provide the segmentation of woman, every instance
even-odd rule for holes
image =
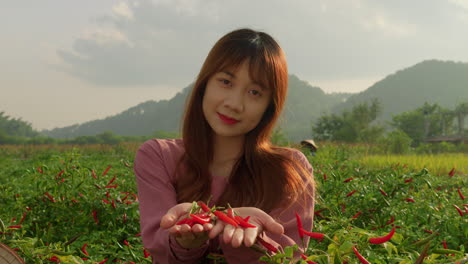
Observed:
[[[268,34],[247,29],[240,29],[229,33],[220,39],[209,53],[201,69],[188,102],[183,123],[183,139],[167,140],[151,140],[144,143],[137,152],[134,165],[139,193],[142,238],[144,246],[152,253],[154,263],[198,263],[207,253],[222,252],[228,263],[257,263],[261,254],[249,248],[259,236],[276,246],[302,245],[296,226],[295,212],[302,216],[304,228],[308,230],[312,228],[314,202],[314,184],[311,166],[304,155],[296,149],[273,147],[269,139],[286,99],[288,74],[285,56],[277,42]],[[241,217],[251,216],[250,221],[256,228],[236,228],[219,221],[214,225],[175,225],[179,220],[187,215],[193,201],[206,201],[211,197],[210,205],[225,206],[229,203]]]

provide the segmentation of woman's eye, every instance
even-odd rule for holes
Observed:
[[[251,90],[249,91],[252,95],[256,96],[260,96],[261,95],[260,91],[256,90]]]
[[[231,84],[231,81],[226,79],[221,79],[219,80],[221,83],[222,84],[227,86]]]

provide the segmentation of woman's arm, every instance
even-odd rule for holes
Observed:
[[[175,168],[175,164],[167,164],[172,160],[165,158],[163,154],[170,155],[166,152],[174,151],[173,149],[161,144],[156,140],[152,140],[144,143],[137,152],[134,163],[134,168],[138,190],[141,232],[144,247],[152,254],[153,262],[162,264],[176,263],[198,263],[204,254],[207,248],[207,244],[199,248],[189,249],[182,248],[177,242],[174,236],[170,235],[168,230],[160,227],[161,221],[164,215],[172,208],[177,205],[175,189],[171,181],[172,171],[168,171],[168,167]]]

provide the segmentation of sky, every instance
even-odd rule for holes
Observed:
[[[74,1],[52,0],[31,1],[17,0],[0,0],[0,111],[13,118],[20,118],[39,130],[67,126],[114,115],[145,101],[169,99],[193,82],[209,50],[220,37],[235,29],[246,27],[267,32],[279,42],[287,56],[289,73],[327,92],[360,92],[389,75],[425,60],[434,59],[468,63],[468,0],[249,0],[86,0]]]

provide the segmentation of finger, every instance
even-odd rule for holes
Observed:
[[[244,237],[244,230],[241,228],[236,228],[232,237],[232,239],[231,243],[234,248],[236,248],[240,247],[243,241]]]
[[[261,231],[268,231],[274,234],[281,235],[284,233],[284,227],[273,219],[271,216],[265,213],[266,214],[262,214],[258,219],[261,224],[262,227],[263,225],[263,230]]]
[[[256,228],[246,228],[244,231],[244,243],[246,247],[248,247],[252,246],[255,242],[257,235],[258,237],[259,232],[259,228],[258,227]]]
[[[192,231],[190,226],[186,224],[182,224],[180,230],[180,234],[182,239],[188,239],[192,240],[195,239],[195,236]]]
[[[235,227],[229,224],[228,224],[224,226],[223,235],[224,243],[229,244],[231,243],[232,237],[234,233],[235,229]]]
[[[203,225],[204,230],[208,232],[211,230],[212,230],[213,226],[213,224],[211,223],[207,223]]]
[[[219,235],[219,234],[223,232],[224,228],[224,223],[221,222],[223,221],[217,221],[216,223],[210,231],[209,234],[209,238],[212,239]]]
[[[169,209],[166,214],[162,217],[160,225],[163,228],[168,228],[176,224],[177,220],[188,213],[191,207],[191,203],[181,203]]]
[[[204,231],[204,227],[203,226],[199,224],[194,224],[196,225],[193,225],[191,229],[193,231],[191,232],[198,233],[202,232]]]
[[[169,229],[169,233],[172,235],[180,235],[180,233],[181,225],[176,225],[174,226]]]

